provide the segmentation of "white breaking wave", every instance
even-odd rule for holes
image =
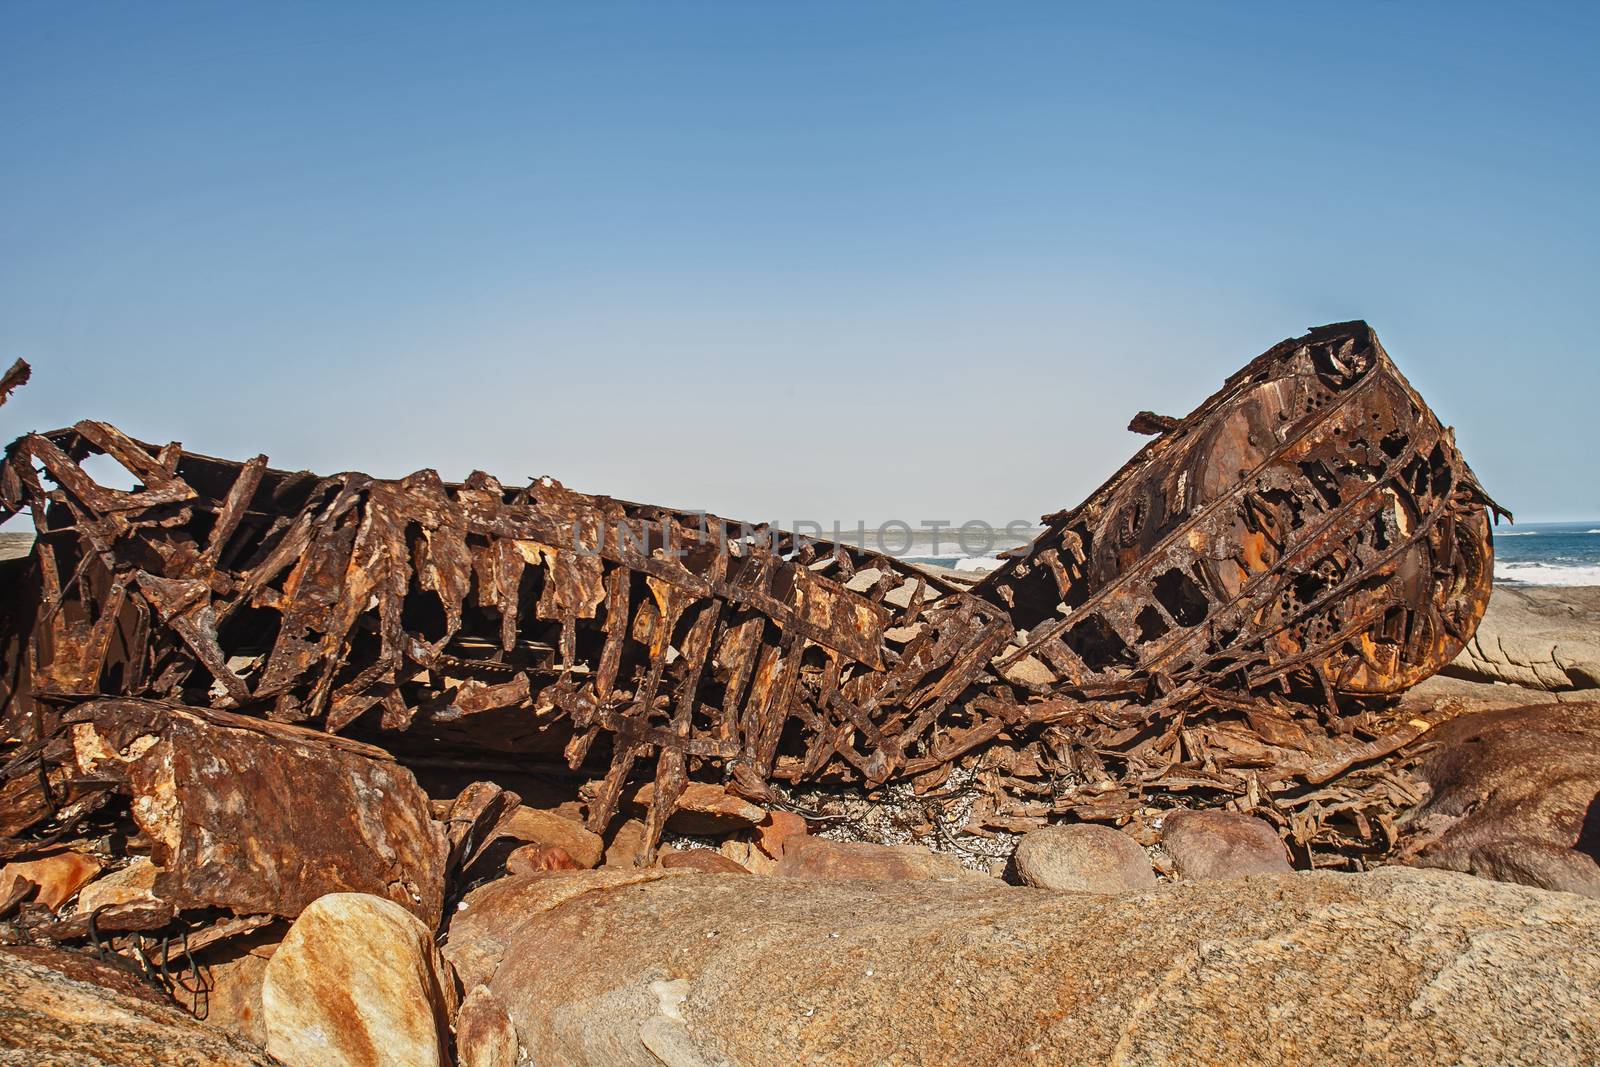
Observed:
[[[1587,534],[1600,534],[1600,527],[1595,529],[1591,529],[1586,531]]]
[[[1495,581],[1529,585],[1554,586],[1600,586],[1600,565],[1553,564],[1537,562],[1513,562],[1495,561]],[[988,572],[998,567],[1001,561],[993,557],[960,557],[951,564],[957,572]]]
[[[1554,586],[1600,586],[1600,565],[1565,565],[1531,562],[1495,562],[1495,580],[1520,584]]]
[[[1540,531],[1532,530],[1522,530],[1520,531],[1512,530],[1498,532],[1494,535],[1498,537],[1533,536],[1539,535]]]

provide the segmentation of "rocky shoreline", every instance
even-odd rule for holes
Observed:
[[[0,948],[0,1063],[381,1065],[659,1064],[1098,1063],[1233,1062],[1244,1064],[1477,1063],[1592,1063],[1600,1052],[1600,900],[1446,872],[1393,867],[1362,874],[1288,872],[1274,835],[1225,824],[1193,828],[1186,843],[1170,842],[1178,871],[1158,883],[1147,864],[1130,885],[1107,881],[1102,842],[1043,841],[1025,870],[1035,881],[1096,876],[1093,887],[1020,888],[958,872],[883,846],[785,847],[775,875],[749,875],[713,852],[685,868],[575,870],[560,846],[532,845],[531,870],[488,880],[455,905],[436,949],[432,930],[399,905],[369,894],[326,894],[265,942],[206,957],[207,1010],[180,1010],[120,969],[62,949]]]
[[[709,784],[689,787],[655,864],[636,867],[644,829],[637,814],[598,836],[581,825],[581,810],[482,781],[431,801],[408,772],[375,755],[309,735],[252,733],[228,716],[186,723],[215,754],[242,743],[261,774],[286,758],[311,790],[326,759],[338,777],[374,786],[355,835],[317,818],[302,822],[299,846],[265,858],[215,845],[184,885],[146,859],[106,868],[87,841],[6,866],[0,880],[11,921],[0,925],[0,1063],[383,1065],[657,1064],[1128,1063],[1226,1059],[1239,1063],[1592,1063],[1600,1052],[1600,882],[1593,800],[1600,791],[1600,702],[1468,710],[1457,696],[1433,696],[1431,707],[1459,710],[1428,733],[1411,783],[1420,801],[1398,823],[1392,865],[1357,874],[1294,870],[1278,834],[1264,821],[1229,811],[1176,809],[1153,821],[1152,839],[1097,824],[1053,825],[1022,836],[1011,860],[982,874],[921,845],[829,839],[830,824],[754,804]],[[77,949],[35,943],[32,920],[98,916],[108,927],[196,891],[206,879],[299,894],[293,916],[224,920],[221,935],[179,946],[106,933]],[[153,798],[177,825],[200,819],[180,770]],[[85,752],[126,759],[129,750],[80,732]]]
[[[1272,825],[1241,810],[1149,807],[1122,821],[1059,823],[1025,833],[966,834],[959,776],[930,794],[912,788],[776,790],[760,803],[711,782],[687,784],[652,862],[645,853],[649,784],[619,796],[621,816],[597,835],[585,826],[588,798],[527,767],[398,761],[384,749],[286,724],[138,700],[88,701],[75,711],[68,741],[79,775],[127,792],[142,831],[129,838],[62,837],[0,865],[0,1063],[517,1066],[527,1064],[1159,1063],[1181,1058],[1254,1064],[1402,1062],[1595,1063],[1600,1050],[1600,589],[1498,588],[1475,638],[1447,671],[1409,690],[1396,709],[1415,725],[1404,744],[1371,752],[1369,771],[1405,800],[1392,822],[1373,829],[1386,851],[1351,873],[1308,870]],[[177,908],[201,919],[178,941],[140,931],[170,929]],[[1317,804],[1342,804],[1336,779]]]

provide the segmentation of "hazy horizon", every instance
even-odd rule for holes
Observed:
[[[1594,8],[1353,4],[1333,9],[1155,4],[1113,9],[1036,5],[386,5],[6,4],[0,8],[0,362],[28,358],[35,377],[0,413],[0,438],[100,417],[136,435],[239,459],[265,451],[275,466],[396,476],[429,465],[454,480],[479,467],[511,482],[548,473],[581,490],[765,521],[1029,520],[1078,502],[1144,442],[1123,428],[1138,409],[1186,414],[1249,358],[1313,325],[1362,317],[1446,424],[1489,492],[1525,521],[1594,521],[1600,489],[1581,441],[1600,382],[1591,329],[1597,251]]]

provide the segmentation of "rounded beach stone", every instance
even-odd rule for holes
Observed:
[[[290,1067],[441,1067],[445,1064],[450,1018],[456,1006],[454,983],[427,927],[406,909],[388,900],[365,894],[341,893],[321,896],[301,913],[266,966],[261,993],[268,1052]]]
[[[1161,844],[1172,859],[1177,877],[1189,880],[1213,880],[1238,878],[1252,875],[1288,873],[1292,870],[1282,841],[1270,825],[1258,818],[1229,812],[1180,809],[1164,817]]]
[[[662,849],[658,861],[660,867],[664,869],[677,869],[694,870],[706,873],[720,873],[749,874],[748,869],[715,851],[704,848],[694,848],[685,850]]]
[[[907,881],[925,879],[987,878],[964,869],[956,858],[914,845],[897,845],[889,846],[856,842],[842,842],[807,836],[788,838],[774,873],[780,877],[819,881]]]
[[[464,998],[458,1014],[456,1030],[457,1067],[516,1067],[518,1056],[518,1044],[514,1030],[503,1006],[487,987],[481,984],[474,987]]]
[[[1106,826],[1090,824],[1048,826],[1026,834],[1018,846],[1015,857],[1016,869],[1025,884],[1038,888],[1107,894],[1128,892],[1153,887],[1157,882],[1146,851],[1125,834]]]
[[[583,869],[562,846],[527,844],[512,851],[506,859],[505,868],[508,873],[513,875],[555,870],[572,870]]]

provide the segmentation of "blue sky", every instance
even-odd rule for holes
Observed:
[[[511,480],[548,473],[584,490],[775,520],[1028,519],[1077,502],[1141,443],[1122,428],[1136,409],[1185,413],[1247,359],[1308,325],[1364,316],[1457,437],[1488,489],[1527,520],[1600,517],[1592,446],[1597,394],[1596,9],[1589,5],[550,4],[31,4],[0,2],[0,357],[33,361],[36,380],[0,413],[4,436],[93,417],[216,455],[270,454],[276,466],[398,474],[427,465],[455,478],[478,466]]]

